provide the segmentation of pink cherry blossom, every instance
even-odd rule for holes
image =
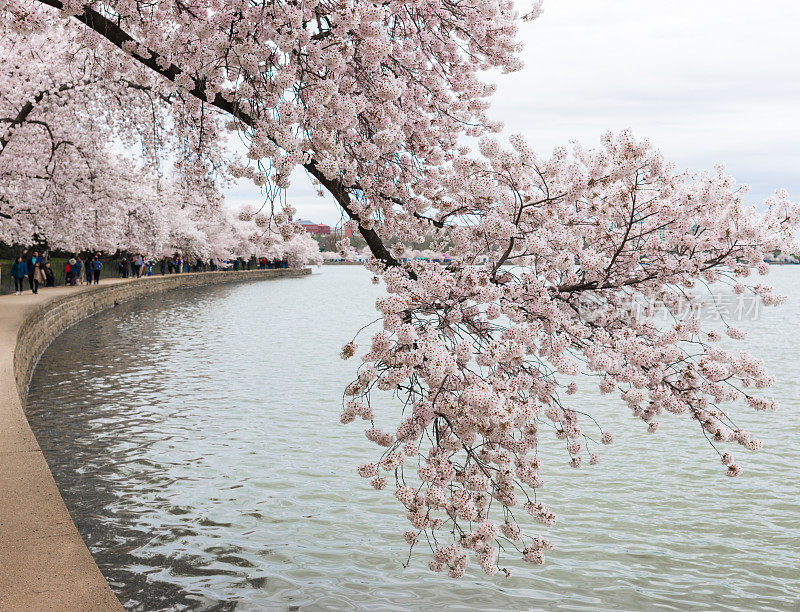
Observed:
[[[377,489],[394,489],[398,510],[413,527],[405,542],[430,549],[430,570],[461,578],[472,559],[488,574],[497,573],[500,547],[531,563],[542,564],[549,542],[525,533],[532,523],[554,526],[557,516],[545,504],[538,447],[554,443],[571,466],[579,467],[584,449],[595,466],[598,447],[615,441],[575,391],[594,387],[652,432],[663,418],[687,418],[714,446],[736,444],[753,451],[761,445],[733,421],[737,409],[772,410],[778,406],[764,391],[774,383],[761,362],[746,353],[725,351],[722,334],[683,309],[683,296],[728,285],[773,307],[783,302],[760,278],[769,272],[763,255],[776,250],[796,253],[800,207],[779,191],[758,209],[743,187],[722,171],[688,172],[675,169],[651,143],[626,132],[605,134],[596,148],[560,147],[549,154],[535,151],[521,134],[504,134],[487,113],[492,92],[487,70],[519,71],[518,15],[511,2],[492,0],[375,3],[367,0],[248,3],[192,0],[189,4],[116,0],[6,0],[0,10],[0,24],[19,40],[72,28],[83,48],[95,50],[86,75],[107,89],[81,99],[103,101],[109,89],[126,99],[148,91],[158,115],[152,120],[134,103],[128,125],[170,128],[165,138],[177,160],[174,193],[202,200],[185,210],[155,193],[156,209],[170,218],[168,243],[195,249],[236,248],[240,239],[300,262],[315,256],[287,210],[274,209],[298,168],[336,201],[349,227],[367,242],[368,252],[355,253],[347,236],[337,242],[338,257],[361,259],[386,290],[375,304],[382,324],[359,355],[363,366],[344,391],[342,421],[369,420],[364,437],[377,447],[373,460],[358,470]],[[263,189],[269,206],[225,218],[215,206],[219,180],[246,179]],[[71,152],[51,182],[86,211],[97,204],[68,179],[80,160]],[[30,124],[24,143],[36,145],[36,163],[19,162],[27,178],[13,187],[22,202],[50,138]],[[81,140],[83,150],[109,142],[97,135],[129,134],[108,112]],[[396,417],[383,424],[364,408],[381,394],[398,406]],[[11,116],[39,89],[41,68],[30,70],[31,87],[13,100]],[[232,135],[247,145],[247,159],[228,161],[223,144]],[[92,162],[106,180],[119,174],[101,145]],[[120,216],[112,201],[120,195],[110,189],[97,199],[101,213]],[[77,106],[50,108],[63,134]],[[729,340],[745,340],[744,330],[724,325]],[[7,93],[25,79],[15,73],[1,87]],[[342,349],[343,359],[358,354],[353,341]],[[667,327],[655,320],[656,310],[671,317]],[[728,475],[737,476],[742,468],[726,460]],[[535,19],[541,11],[538,2],[524,18]],[[140,177],[122,162],[122,175]]]

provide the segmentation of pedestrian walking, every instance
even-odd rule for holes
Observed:
[[[75,258],[70,260],[70,268],[73,273],[73,284],[78,284],[82,282],[82,262],[80,258]]]
[[[136,278],[140,278],[142,276],[144,264],[144,259],[142,255],[138,253],[132,260],[133,274]]]
[[[43,260],[39,255],[38,251],[34,251],[31,256],[26,262],[26,267],[28,271],[28,279],[31,290],[33,291],[34,285],[33,273],[35,264],[38,263],[43,262]]]
[[[16,261],[12,264],[11,275],[14,280],[15,290],[15,295],[23,295],[24,280],[28,275],[28,270],[26,264],[21,256],[16,258]]]
[[[98,284],[100,278],[101,272],[103,265],[98,256],[95,256],[91,263],[91,274],[92,280],[94,284]]]
[[[29,275],[31,279],[31,286],[33,294],[38,294],[38,289],[40,285],[46,283],[46,276],[43,268],[40,262],[37,261],[33,267],[33,271],[31,275]]]

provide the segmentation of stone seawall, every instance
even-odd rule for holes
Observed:
[[[74,323],[117,304],[170,290],[213,284],[295,277],[310,274],[310,269],[193,273],[125,280],[110,279],[93,286],[44,289],[37,295],[0,297],[0,611],[33,610],[105,611],[123,610],[91,556],[69,515],[42,453],[26,419],[23,407],[29,382],[38,359],[53,339]]]

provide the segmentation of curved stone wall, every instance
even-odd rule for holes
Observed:
[[[310,275],[311,269],[192,273],[127,280],[110,279],[90,287],[63,287],[44,290],[38,295],[0,297],[0,610],[93,610],[123,610],[91,556],[69,515],[42,453],[27,422],[23,408],[29,382],[38,359],[53,339],[77,321],[120,303],[169,290],[203,285]]]

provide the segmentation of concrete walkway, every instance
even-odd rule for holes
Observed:
[[[35,358],[25,357],[31,363],[21,368],[19,354],[15,370],[15,352],[24,327],[31,328],[31,318],[49,316],[48,326],[56,336],[66,325],[53,325],[54,317],[69,319],[69,324],[119,301],[183,286],[253,279],[255,271],[183,274],[165,278],[159,276],[140,279],[105,279],[97,286],[42,288],[37,296],[27,290],[23,296],[9,295],[0,297],[0,611],[111,611],[123,609],[101,573],[72,521],[43,455],[27,421],[20,393],[24,394],[33,364],[52,337],[45,338],[35,350]],[[311,271],[265,270],[262,277],[294,276]],[[86,312],[73,312],[77,308]]]
[[[14,374],[14,356],[19,329],[30,314],[39,306],[59,297],[91,290],[88,286],[41,289],[35,296],[28,289],[23,296],[9,295],[0,297],[0,610],[122,610],[122,606],[112,592],[83,542],[67,511],[44,457],[25,417]],[[109,278],[104,284],[126,282]]]

